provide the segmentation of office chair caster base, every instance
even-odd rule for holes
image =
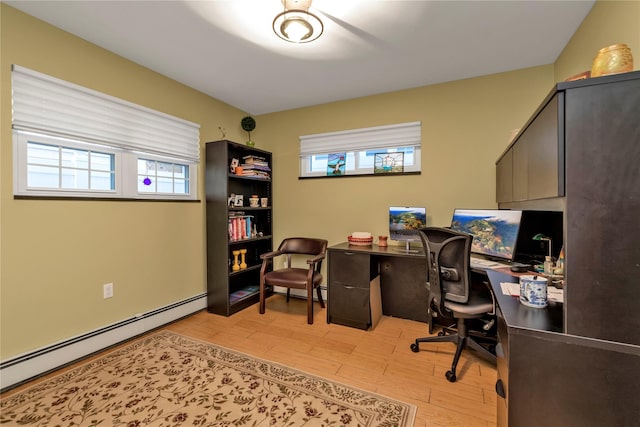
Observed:
[[[447,371],[445,375],[445,376],[449,382],[455,382],[457,378],[456,377],[455,373],[451,371]]]
[[[410,349],[414,352],[419,352],[419,345],[417,343],[413,343],[410,345]]]

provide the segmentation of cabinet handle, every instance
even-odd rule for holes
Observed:
[[[343,252],[344,255],[349,256],[356,254],[353,252]]]
[[[503,383],[501,379],[498,379],[496,382],[495,389],[497,394],[501,397],[506,399],[506,394],[505,392]]]
[[[355,289],[355,286],[346,285],[342,286],[346,289]]]

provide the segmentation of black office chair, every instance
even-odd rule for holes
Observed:
[[[456,328],[444,328],[440,335],[416,339],[410,347],[413,352],[418,352],[420,342],[454,342],[457,346],[451,369],[445,376],[451,382],[456,382],[456,367],[463,349],[467,346],[477,351],[482,356],[493,363],[497,362],[495,354],[483,347],[469,331],[469,320],[482,319],[495,313],[493,297],[489,289],[484,285],[477,289],[472,286],[470,271],[470,253],[472,236],[445,228],[428,227],[418,230],[424,247],[427,263],[427,276],[426,285],[429,292],[427,306],[431,314],[438,317],[455,321]]]

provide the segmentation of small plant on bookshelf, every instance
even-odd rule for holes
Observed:
[[[245,116],[241,121],[241,126],[244,131],[248,132],[248,136],[249,138],[246,142],[247,147],[248,146],[253,147],[255,146],[255,142],[251,140],[251,131],[255,130],[256,124],[255,120],[254,118],[250,116]]]

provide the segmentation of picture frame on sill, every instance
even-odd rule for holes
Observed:
[[[346,153],[334,153],[328,154],[327,165],[327,176],[340,176],[345,175],[346,165]]]
[[[400,173],[404,172],[404,152],[398,152],[396,153],[376,153],[374,156],[374,174],[391,173]]]

